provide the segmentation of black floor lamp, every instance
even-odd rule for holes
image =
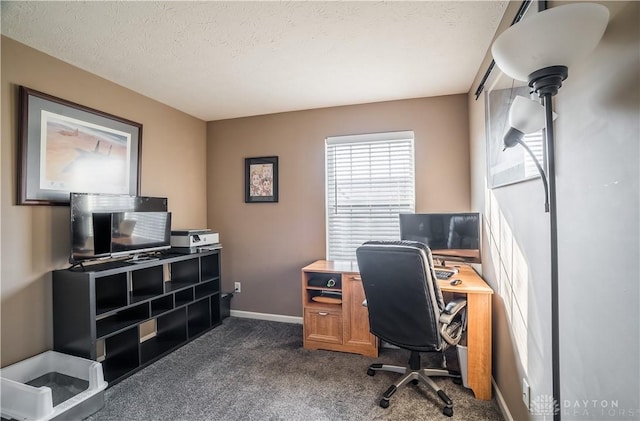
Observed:
[[[568,74],[568,68],[591,53],[600,41],[608,24],[609,14],[607,7],[594,3],[573,3],[544,10],[508,28],[496,39],[492,47],[492,55],[499,68],[507,75],[514,79],[527,82],[543,104],[538,108],[526,101],[535,102],[522,97],[516,97],[510,109],[510,119],[511,127],[505,136],[505,148],[521,144],[532,157],[541,175],[545,189],[546,201],[545,210],[549,213],[550,229],[552,364],[554,411],[554,420],[559,421],[561,417],[559,347],[558,249],[557,236],[557,220],[554,143],[554,118],[552,97],[557,94]],[[522,139],[525,134],[533,133],[545,127],[547,162],[547,174]]]

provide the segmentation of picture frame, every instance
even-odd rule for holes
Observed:
[[[71,192],[138,195],[140,187],[142,124],[138,123],[19,85],[20,110],[19,114],[18,155],[18,193],[17,204],[22,205],[68,205]]]
[[[531,94],[531,90],[525,82],[515,80],[509,77],[496,66],[487,77],[484,93],[485,111],[487,186],[492,189],[517,183],[541,177],[534,162],[524,148],[520,147],[505,149],[503,145],[503,136],[509,128],[509,110],[514,98],[519,95],[538,101],[536,96]],[[543,167],[546,169],[546,155],[543,130],[531,134],[525,135],[523,139],[527,144]],[[520,20],[523,20],[547,6],[542,2],[529,1]]]
[[[245,158],[245,203],[271,203],[278,202],[278,156],[270,156],[268,157],[263,157]]]

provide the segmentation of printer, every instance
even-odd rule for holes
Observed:
[[[188,252],[195,252],[203,250],[213,250],[221,248],[219,240],[219,234],[208,229],[187,229],[185,230],[181,230],[171,231],[171,247],[177,251]]]

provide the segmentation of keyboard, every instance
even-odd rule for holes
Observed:
[[[435,270],[436,278],[442,280],[446,280],[453,276],[454,272],[442,270]]]

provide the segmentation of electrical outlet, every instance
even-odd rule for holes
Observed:
[[[235,282],[234,285],[234,292],[239,293],[241,292],[241,283],[239,282]]]
[[[522,398],[524,402],[527,409],[530,409],[530,387],[526,379],[524,377],[522,380]]]

